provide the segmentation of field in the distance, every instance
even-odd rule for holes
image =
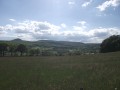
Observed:
[[[83,90],[115,90],[115,88],[118,88],[118,90],[120,89],[120,52],[118,52],[114,53],[100,54],[92,55],[74,56],[70,56],[42,57],[0,57],[0,90],[80,90],[81,87],[85,89]]]

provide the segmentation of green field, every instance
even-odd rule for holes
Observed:
[[[0,57],[0,90],[80,90],[81,87],[85,89],[83,90],[115,90],[115,88],[119,88],[117,89],[120,90],[120,52],[115,52],[117,53],[98,54],[94,55],[68,56],[62,56],[38,57]]]

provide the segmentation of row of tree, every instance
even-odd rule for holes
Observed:
[[[56,52],[58,51],[55,51],[50,48],[46,48],[34,47],[30,47],[24,44],[12,44],[4,43],[0,43],[0,56],[54,56],[52,55],[56,56],[61,55],[63,54]]]
[[[21,44],[17,45],[13,44],[1,43],[0,44],[0,56],[12,55],[11,56],[17,55],[17,53],[20,53],[20,56],[24,55],[22,54],[25,53],[27,52],[27,47],[25,45]]]
[[[0,45],[0,56],[25,56],[25,55],[29,56],[27,55],[32,56],[44,56],[59,55],[65,55],[63,54],[68,55],[82,55],[80,54],[84,53],[79,50],[73,50],[75,49],[69,50],[63,53],[63,50],[61,53],[61,50],[59,50],[57,51],[51,48],[47,48],[46,50],[46,48],[34,47],[29,47],[23,44],[18,44],[8,43],[10,44],[3,42],[1,42]],[[103,41],[100,46],[100,52],[103,53],[109,52],[120,51],[120,35],[114,35],[112,36],[111,36],[108,38],[104,40]],[[92,53],[94,52],[88,51],[91,53]]]
[[[80,55],[84,54],[88,53],[86,54],[90,53],[88,54],[92,53],[96,53],[88,50],[83,49],[85,50],[77,49],[69,49],[65,50],[61,49],[57,49],[50,47],[52,48],[48,48],[36,46],[31,46],[23,44],[20,44],[16,43],[18,44],[13,43],[9,43],[4,42],[0,43],[0,56],[56,56],[71,55],[69,56],[74,55]]]
[[[34,47],[30,48],[23,44],[14,44],[0,43],[0,56],[46,56],[57,55],[59,54],[55,51],[51,51],[53,50],[38,47]]]

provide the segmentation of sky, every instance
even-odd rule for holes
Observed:
[[[33,41],[42,40],[50,40],[63,41],[67,41],[89,43],[100,43],[106,38],[107,38],[112,35],[119,35],[120,33],[120,0],[0,0],[0,40],[10,40],[14,39],[19,38],[23,40]]]

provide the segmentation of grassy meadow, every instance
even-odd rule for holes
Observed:
[[[85,90],[115,90],[115,88],[119,88],[117,89],[120,90],[120,52],[115,52],[117,53],[111,53],[101,54],[91,55],[71,56],[58,56],[38,57],[0,57],[0,90],[80,90],[80,88],[83,88]]]

